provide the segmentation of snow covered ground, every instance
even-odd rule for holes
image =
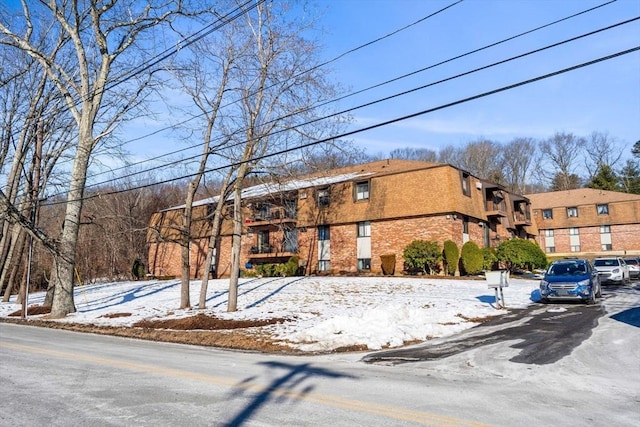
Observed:
[[[505,310],[496,308],[494,289],[489,289],[485,280],[461,280],[412,277],[292,277],[288,278],[241,278],[238,290],[238,311],[227,313],[228,279],[210,280],[207,296],[207,308],[204,313],[227,319],[250,319],[287,318],[286,322],[265,327],[271,335],[302,351],[326,351],[347,346],[365,346],[370,350],[399,346],[403,343],[447,336],[476,325],[482,318],[504,314]],[[76,287],[75,296],[76,312],[59,321],[106,326],[129,326],[140,320],[154,320],[192,316],[204,311],[195,309],[180,310],[180,285],[178,280],[164,281],[142,281],[103,283]],[[504,288],[504,299],[508,308],[524,308],[538,299],[538,280],[510,279],[509,286]],[[20,308],[13,297],[10,302],[0,304],[0,317],[5,317]],[[191,302],[195,307],[199,298],[200,281],[192,281],[191,286]],[[44,292],[29,295],[29,306],[43,303]],[[118,317],[112,315],[125,312],[131,315]]]

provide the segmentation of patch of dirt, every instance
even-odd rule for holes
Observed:
[[[21,316],[21,311],[16,311],[0,321],[11,323],[50,328],[155,341],[216,347],[220,348],[269,353],[300,354],[304,353],[273,338],[263,327],[284,322],[288,319],[279,318],[248,320],[227,320],[203,314],[177,319],[145,320],[136,323],[130,327],[125,326],[119,327],[60,322],[44,319],[14,319]],[[29,306],[28,311],[29,316],[45,315],[51,312],[49,307],[35,306]],[[132,313],[115,313],[103,316],[107,318],[127,317]]]
[[[177,319],[155,320],[144,320],[134,323],[133,327],[156,329],[187,330],[211,330],[234,329],[239,329],[259,327],[275,324],[283,323],[286,319],[278,318],[255,320],[227,320],[203,314],[196,314],[198,315]]]
[[[51,310],[51,307],[43,306],[32,305],[27,308],[27,315],[38,315],[49,314]],[[8,316],[15,317],[21,317],[23,311],[19,310],[9,314]]]

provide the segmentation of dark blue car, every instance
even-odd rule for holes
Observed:
[[[589,304],[594,304],[597,298],[601,297],[601,288],[598,273],[587,259],[565,259],[552,262],[540,283],[540,291],[543,302],[556,299],[569,300],[581,300]]]

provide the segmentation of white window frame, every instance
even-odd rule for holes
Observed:
[[[370,185],[369,181],[361,181],[355,183],[356,201],[367,200],[369,199],[370,195]]]

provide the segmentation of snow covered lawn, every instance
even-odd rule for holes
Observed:
[[[77,287],[75,293],[76,313],[55,321],[100,326],[129,327],[141,320],[181,319],[201,313],[227,320],[258,320],[281,318],[287,321],[261,327],[261,333],[300,351],[311,352],[322,352],[351,347],[373,350],[400,346],[404,344],[450,335],[476,325],[488,316],[499,316],[507,311],[495,308],[495,296],[484,280],[466,280],[412,277],[292,277],[288,278],[241,278],[238,293],[238,312],[227,313],[228,279],[210,280],[208,289],[206,310],[191,309],[179,310],[180,285],[178,280],[103,283]],[[512,279],[504,291],[504,298],[508,308],[524,308],[537,299],[538,280]],[[0,317],[6,317],[20,308],[12,297],[11,302],[0,304]],[[191,286],[191,303],[195,307],[199,298],[200,281],[192,281]],[[29,295],[29,306],[42,304],[44,297],[43,293]],[[33,319],[43,316],[29,316]]]

